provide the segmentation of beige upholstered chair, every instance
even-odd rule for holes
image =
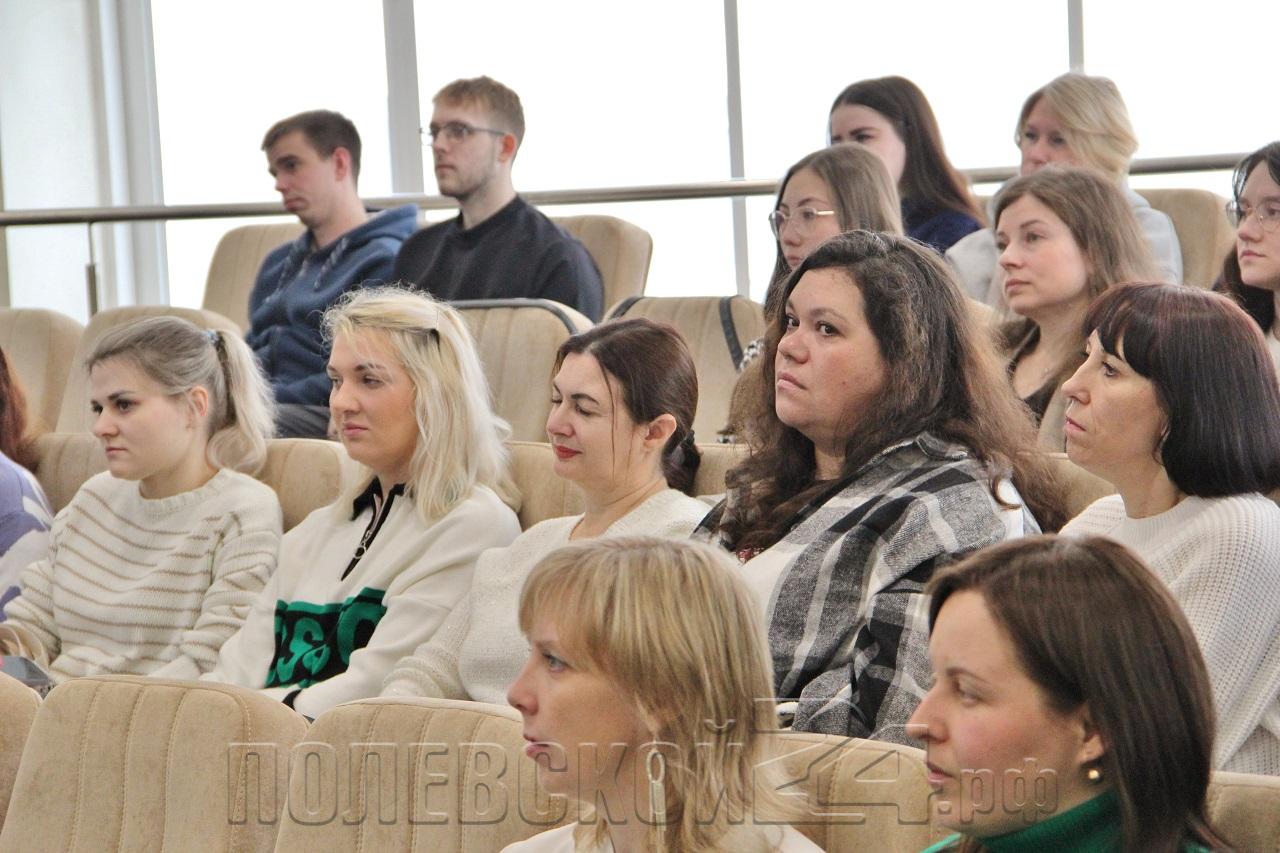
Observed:
[[[0,826],[4,825],[6,813],[22,753],[33,721],[40,704],[39,695],[33,690],[10,676],[0,673]]]
[[[466,320],[474,338],[491,391],[495,411],[512,426],[512,439],[531,441],[544,440],[546,419],[550,410],[550,385],[556,352],[562,342],[575,333],[591,327],[591,321],[573,309],[552,301],[519,299],[515,300],[481,300],[453,303]]]
[[[593,259],[601,276],[604,293],[603,305],[607,308],[625,299],[642,295],[645,289],[654,244],[650,234],[638,226],[615,217],[602,215],[580,215],[564,217],[553,217],[552,221],[559,225],[581,242]]]
[[[92,417],[89,405],[88,378],[83,365],[100,338],[108,330],[142,318],[156,316],[176,316],[187,320],[204,329],[215,329],[239,335],[241,331],[232,321],[212,311],[166,306],[127,306],[102,311],[92,317],[76,348],[63,394],[56,430],[60,432],[78,432],[92,430]]]
[[[1197,189],[1143,189],[1138,191],[1153,207],[1171,217],[1179,240],[1183,263],[1183,281],[1187,284],[1205,288],[1210,287],[1220,274],[1224,258],[1234,245],[1235,231],[1225,214],[1225,199],[1209,191]]]
[[[335,500],[345,479],[353,466],[341,444],[315,439],[273,439],[268,444],[267,460],[255,477],[275,489],[281,503],[285,531],[289,530],[314,510]],[[34,472],[45,491],[55,512],[63,508],[87,479],[106,469],[106,459],[97,439],[88,433],[50,433],[37,440],[36,449],[39,460]]]
[[[310,853],[333,850],[401,851],[405,853],[461,853],[465,851],[498,851],[506,845],[577,817],[563,798],[551,799],[536,787],[534,762],[524,755],[520,715],[509,707],[434,699],[373,699],[338,706],[319,716],[308,733],[308,745],[320,757],[309,761],[329,768],[329,776],[303,772],[303,755],[298,755],[290,782],[288,806],[276,846],[277,853]],[[360,762],[365,772],[352,772],[352,762]]]
[[[0,345],[25,391],[28,415],[28,435],[35,436],[53,430],[57,421],[68,376],[80,366],[72,362],[84,327],[76,320],[52,310],[31,308],[0,308]]]
[[[55,688],[41,705],[29,734],[0,841],[0,851],[12,853],[167,850],[196,851],[272,851],[287,783],[287,763],[292,748],[306,735],[306,719],[282,704],[250,690],[203,682],[184,682],[129,676],[75,678]]]
[[[207,275],[203,307],[228,317],[244,330],[249,328],[248,300],[259,269],[268,254],[277,247],[296,238],[304,231],[301,223],[241,226],[228,231],[219,242],[214,252]],[[644,229],[616,217],[599,215],[582,215],[565,217],[553,217],[554,221],[580,241],[592,257],[601,275],[604,291],[604,306],[610,306],[621,300],[644,293],[652,252],[652,238]]]
[[[308,734],[308,745],[320,756],[312,765],[326,764],[332,776],[301,773],[302,761],[295,760],[286,813],[276,849],[279,853],[310,853],[315,850],[490,851],[576,818],[576,804],[538,790],[533,762],[523,754],[522,727],[518,713],[508,707],[434,699],[374,699],[339,706],[318,717]],[[826,850],[918,851],[943,834],[930,824],[929,797],[920,751],[891,744],[807,734],[785,734],[778,740],[791,796],[809,817],[796,825]],[[364,773],[350,771],[354,760],[362,762]],[[310,786],[309,807],[300,805]],[[325,777],[335,780],[324,789]]]
[[[518,514],[523,530],[543,520],[577,514],[583,511],[582,495],[574,484],[553,474],[554,457],[550,445],[542,442],[514,441],[507,444],[511,453],[511,472],[522,499]],[[693,491],[695,495],[717,496],[723,493],[725,472],[745,454],[745,447],[738,445],[698,444],[703,458],[695,476]]]
[[[246,332],[249,328],[248,301],[258,272],[267,255],[274,249],[297,238],[305,229],[299,222],[248,225],[234,228],[223,235],[216,247],[208,270],[202,307],[220,314],[230,319]]]
[[[1237,853],[1273,853],[1280,850],[1280,777],[1224,772],[1213,773],[1207,800],[1210,821]]]
[[[736,382],[743,349],[751,342],[763,335],[765,327],[762,306],[742,296],[692,297],[634,297],[615,305],[609,314],[610,318],[625,317],[644,317],[672,325],[684,338],[692,354],[698,375],[699,399],[694,425],[695,435],[703,441],[711,441],[728,420],[730,398]]]
[[[1116,489],[1111,483],[1085,470],[1070,460],[1064,452],[1046,452],[1045,455],[1056,469],[1066,488],[1067,518],[1073,518],[1081,512],[1090,504],[1100,498],[1115,493]]]

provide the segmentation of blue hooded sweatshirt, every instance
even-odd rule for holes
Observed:
[[[249,300],[250,330],[245,338],[259,359],[279,403],[327,405],[330,385],[326,372],[328,350],[319,327],[323,312],[345,292],[361,286],[385,283],[390,279],[396,255],[403,241],[417,228],[417,210],[412,204],[381,212],[324,248],[314,249],[311,231],[269,253],[261,268]]]

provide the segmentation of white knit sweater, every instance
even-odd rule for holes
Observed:
[[[117,479],[104,472],[89,479],[54,520],[49,556],[30,565],[21,575],[21,595],[6,606],[7,619],[30,628],[45,645],[51,661],[50,674],[56,681],[92,674],[142,674],[189,680],[212,668],[222,643],[236,631],[275,567],[281,534],[281,510],[273,489],[243,474],[223,468],[201,488],[154,501],[140,497],[138,482]]]
[[[530,648],[517,623],[519,596],[528,573],[543,556],[568,543],[571,532],[582,515],[545,520],[522,533],[509,547],[487,551],[478,560],[469,595],[462,599],[432,639],[398,662],[385,681],[382,696],[422,696],[471,700],[506,705],[508,688],[518,675],[527,658]],[[612,524],[602,536],[650,535],[666,538],[686,538],[708,510],[706,504],[670,488],[653,496]]]
[[[1280,507],[1259,493],[1207,499],[1189,496],[1164,513],[1142,519],[1127,518],[1120,495],[1112,495],[1096,501],[1063,528],[1063,534],[1105,536],[1131,548],[1164,580],[1183,609],[1200,644],[1212,684],[1218,720],[1214,764],[1218,769],[1280,776]]]
[[[488,487],[477,486],[444,516],[425,524],[410,496],[393,497],[376,534],[353,569],[350,564],[374,514],[372,503],[352,513],[353,504],[332,505],[314,511],[283,538],[278,571],[258,597],[242,628],[224,645],[215,669],[203,678],[259,689],[279,700],[298,689],[292,707],[311,718],[339,703],[376,696],[392,665],[433,637],[471,585],[473,568],[482,552],[510,544],[520,532],[516,514]],[[304,623],[297,617],[312,614]]]

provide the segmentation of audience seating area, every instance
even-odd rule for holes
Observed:
[[[0,853],[38,851],[156,850],[308,852],[326,850],[489,851],[577,818],[575,805],[537,789],[533,761],[524,755],[520,716],[508,707],[430,699],[371,699],[338,706],[311,723],[287,707],[247,690],[212,684],[113,676],[76,679],[55,689],[41,705],[34,696],[14,695],[15,682],[0,676],[0,705],[8,722],[13,706],[34,718],[29,735],[18,725],[0,733],[0,795],[12,782],[13,793],[0,841]],[[796,827],[825,849],[915,853],[948,833],[932,822],[922,751],[896,744],[803,733],[782,733],[775,740],[788,783],[781,793],[805,816]],[[1208,792],[1211,818],[1239,853],[1280,850],[1280,779],[1276,778],[1217,773]],[[17,774],[4,758],[26,740]]]
[[[241,226],[227,232],[216,246],[207,274],[203,307],[229,318],[243,330],[249,329],[248,301],[259,267],[271,250],[298,237],[304,229],[298,222]],[[581,242],[593,259],[600,273],[604,287],[604,305],[611,305],[644,292],[653,248],[652,238],[644,229],[613,216],[581,215],[552,219]]]
[[[609,318],[642,317],[667,323],[676,328],[687,342],[696,365],[699,389],[699,410],[694,422],[694,434],[705,442],[710,440],[726,425],[730,399],[745,346],[765,334],[765,325],[762,305],[740,296],[723,297],[633,297],[618,304],[609,311]]]
[[[0,310],[0,345],[26,393],[30,434],[36,435],[53,430],[56,426],[64,397],[64,386],[69,375],[80,368],[75,358],[84,327],[71,318],[49,309],[9,308]]]

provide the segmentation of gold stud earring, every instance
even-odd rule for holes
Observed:
[[[1086,773],[1086,779],[1093,784],[1097,784],[1101,782],[1104,774],[1101,768],[1097,766],[1093,766],[1088,769]]]

